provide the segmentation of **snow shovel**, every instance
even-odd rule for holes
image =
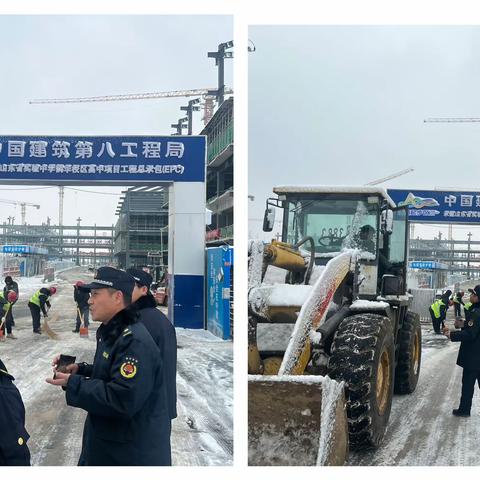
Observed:
[[[88,338],[89,336],[88,327],[86,327],[84,321],[84,317],[81,313],[79,308],[77,306],[77,312],[81,321],[81,324],[79,329],[79,333],[81,338]]]
[[[47,333],[48,336],[52,339],[56,340],[59,338],[58,334],[51,329],[48,322],[46,317],[44,317],[42,328],[43,331]],[[54,319],[54,320],[58,320],[58,314],[55,314]],[[48,308],[47,312],[47,314],[49,310]]]
[[[248,462],[250,466],[343,466],[348,456],[348,427],[345,407],[343,383],[339,383],[327,377],[313,376],[279,376],[249,375],[248,384]],[[275,398],[272,402],[272,392],[275,392]]]

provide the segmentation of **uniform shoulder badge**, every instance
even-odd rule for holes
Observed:
[[[471,327],[475,324],[474,323],[471,319],[468,323],[468,326]]]
[[[120,368],[120,372],[123,377],[129,379],[133,378],[136,375],[137,371],[137,365],[138,361],[135,358],[131,357],[126,357]]]

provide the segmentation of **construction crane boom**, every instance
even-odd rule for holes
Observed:
[[[467,123],[471,122],[476,123],[480,122],[480,118],[474,117],[464,117],[466,118],[458,117],[440,117],[438,118],[428,118],[424,120],[424,123]]]
[[[208,97],[213,88],[209,89],[196,89],[161,92],[140,93],[132,94],[106,95],[102,96],[80,97],[61,98],[41,99],[34,99],[29,101],[30,104],[49,104],[82,103],[101,102],[124,101],[134,100],[153,99],[197,96]],[[228,94],[233,94],[233,90],[227,87],[224,92]]]
[[[393,179],[411,172],[415,170],[412,168],[408,168],[390,175],[386,177],[375,180],[372,181],[365,184],[365,185],[370,186],[374,186],[385,182],[389,180]]]
[[[16,205],[20,205],[21,207],[21,212],[22,224],[25,225],[26,223],[26,206],[28,206],[35,207],[37,210],[40,209],[40,205],[26,202],[17,201],[0,199],[0,203],[4,203]]]

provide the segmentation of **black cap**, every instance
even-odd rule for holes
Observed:
[[[474,294],[475,295],[480,298],[480,285],[477,285],[473,288],[475,289],[468,289],[469,292]]]
[[[79,287],[79,289],[89,291],[93,289],[110,288],[121,291],[131,296],[134,286],[134,280],[131,275],[130,275],[124,271],[111,267],[100,267],[97,271],[93,281],[90,283]]]
[[[135,268],[130,268],[125,271],[132,276],[134,278],[135,282],[142,286],[144,286],[148,288],[150,288],[153,278],[149,273],[141,269]]]

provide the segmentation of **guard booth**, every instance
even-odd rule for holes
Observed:
[[[43,272],[43,270],[48,252],[47,249],[35,246],[27,245],[3,245],[1,248],[2,255],[1,262],[1,268],[3,276],[9,275],[13,277],[24,276],[28,277],[37,275]]]
[[[409,268],[407,284],[409,288],[443,289],[447,284],[447,278],[448,266],[443,263],[431,261],[411,261],[409,264]]]
[[[169,293],[169,319],[176,326],[191,328],[203,328],[205,323],[204,302],[205,210],[206,136],[47,136],[0,136],[0,184],[44,185],[125,186],[159,185],[169,188],[169,259],[168,263]]]

